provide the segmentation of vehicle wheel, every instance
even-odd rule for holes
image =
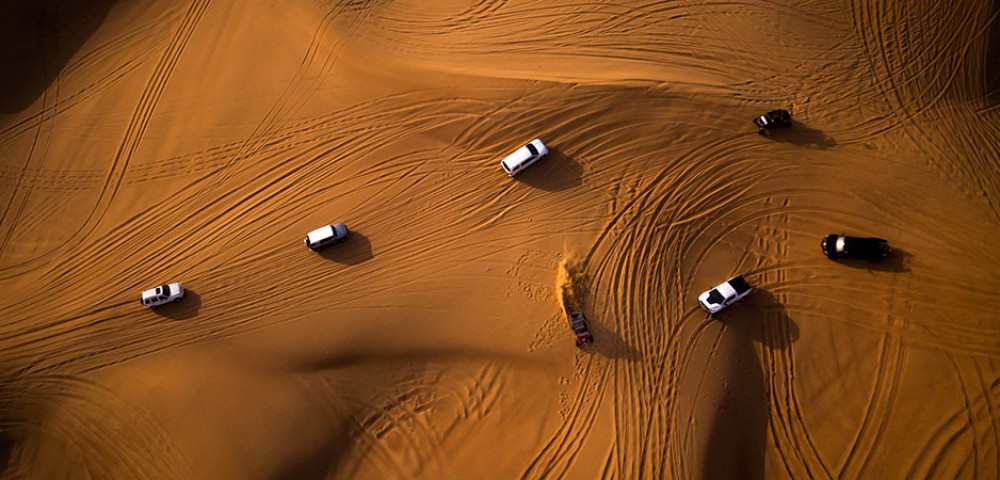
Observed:
[[[178,302],[182,300],[182,298],[177,298],[172,301],[174,302]]]
[[[762,136],[765,136],[767,132],[766,131],[766,130],[762,128],[758,130],[758,134]]]

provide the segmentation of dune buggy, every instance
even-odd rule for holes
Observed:
[[[589,330],[587,319],[581,312],[569,314],[569,323],[576,337],[576,344],[579,348],[588,343],[593,343],[593,338]]]

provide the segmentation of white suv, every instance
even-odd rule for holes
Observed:
[[[327,225],[308,233],[304,240],[305,245],[314,251],[318,251],[330,245],[338,243],[347,240],[350,232],[345,224],[341,223],[331,225]]]
[[[712,289],[701,294],[698,298],[699,303],[701,307],[711,314],[717,313],[726,307],[743,299],[752,291],[752,287],[746,282],[742,276],[736,276]]]
[[[548,149],[540,139],[535,139],[530,142],[509,155],[501,161],[502,169],[506,172],[508,176],[512,177],[533,164],[543,157],[548,154]]]
[[[185,292],[184,289],[180,283],[174,283],[163,285],[143,291],[141,295],[141,303],[147,308],[154,308],[172,302],[180,301],[183,297]]]

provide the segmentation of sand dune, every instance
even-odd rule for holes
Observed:
[[[1000,75],[996,63],[1000,32],[995,1],[706,2],[527,0],[68,2],[9,2],[0,24],[0,333],[0,455],[3,478],[429,478],[994,478],[1000,475],[1000,317],[988,306],[1000,283]],[[895,248],[885,263],[831,262],[818,249],[828,232],[883,237]],[[747,300],[712,318],[697,307],[696,295],[739,272],[757,288]],[[502,157],[537,136],[550,146],[550,155],[512,180],[497,165]],[[349,241],[315,254],[300,244],[306,231],[343,221],[353,230]],[[188,290],[183,302],[151,311],[138,304],[140,290],[175,280]],[[750,119],[779,106],[792,111],[795,127],[759,137]],[[564,315],[575,308],[586,312],[596,342],[578,351]]]

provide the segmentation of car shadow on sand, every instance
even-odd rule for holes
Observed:
[[[622,359],[630,361],[636,361],[641,360],[642,356],[640,351],[628,343],[616,332],[605,327],[603,323],[592,319],[588,319],[588,325],[594,340],[592,344],[584,346],[584,350],[593,353],[614,359]]]
[[[756,289],[747,299],[716,315],[715,319],[723,323],[726,329],[719,351],[723,387],[712,420],[706,447],[702,454],[703,478],[720,479],[726,478],[765,479],[765,453],[770,412],[769,384],[754,344],[759,342],[763,350],[784,350],[799,337],[797,324],[790,319],[781,303],[769,292]],[[770,375],[790,375],[787,371]],[[764,357],[781,358],[781,354]],[[769,365],[769,371],[779,365]]]
[[[912,254],[893,246],[891,253],[884,260],[877,262],[871,262],[861,259],[847,259],[835,260],[839,263],[852,268],[876,271],[902,273],[911,271],[909,265]]]
[[[179,301],[166,304],[151,310],[156,314],[163,317],[175,320],[183,320],[192,318],[196,316],[202,304],[201,296],[195,291],[185,287],[184,292],[184,297]]]
[[[1000,105],[1000,62],[994,61],[987,61],[985,66],[986,68],[986,81],[987,93],[986,97],[990,108]],[[1000,58],[1000,23],[994,20],[1000,16],[1000,2],[993,1],[992,11],[991,11],[988,18],[994,19],[989,29],[989,39],[985,58],[993,59]]]
[[[16,443],[12,436],[0,433],[0,476],[4,476],[10,464],[11,457]]]
[[[0,71],[0,113],[17,113],[32,105],[58,76],[70,59],[94,32],[101,26],[116,0],[8,0],[0,8]]]
[[[514,177],[518,181],[539,189],[550,191],[562,191],[581,185],[583,169],[581,164],[571,157],[565,154],[559,149],[549,147],[549,154]]]
[[[373,259],[372,245],[370,239],[356,231],[352,230],[347,241],[324,248],[319,254],[325,259],[348,265],[354,265]]]
[[[836,146],[837,142],[822,131],[808,126],[796,121],[790,128],[780,128],[768,130],[764,137],[777,142],[789,143],[800,146],[816,147],[822,149],[826,149]]]

